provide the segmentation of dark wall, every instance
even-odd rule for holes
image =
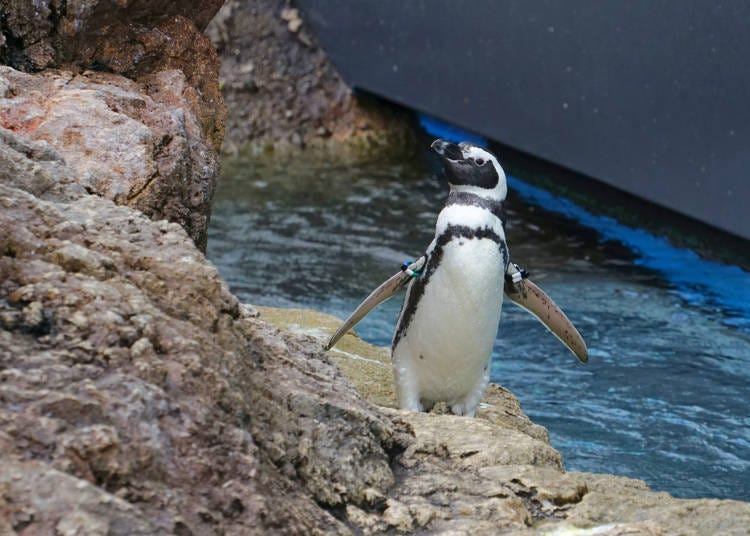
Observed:
[[[719,2],[704,0],[565,1],[507,0],[503,1],[301,0],[306,18],[348,83],[480,133],[488,137],[601,180],[749,239],[750,235],[750,4],[741,1]]]

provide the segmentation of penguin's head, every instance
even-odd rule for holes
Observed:
[[[431,148],[440,156],[443,162],[445,173],[451,189],[472,191],[483,197],[491,197],[502,201],[506,197],[507,191],[506,178],[503,170],[495,156],[484,148],[466,141],[456,144],[438,138],[431,144]]]

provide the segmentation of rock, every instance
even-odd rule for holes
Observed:
[[[388,349],[371,346],[350,332],[328,353],[353,382],[363,396],[382,406],[381,411],[390,417],[402,432],[415,437],[400,441],[407,447],[393,459],[395,484],[375,508],[346,507],[346,520],[364,534],[404,533],[422,531],[427,533],[492,535],[497,533],[552,535],[577,534],[583,536],[746,534],[746,527],[750,525],[750,504],[733,501],[676,499],[665,493],[652,492],[642,481],[609,475],[565,472],[559,453],[550,446],[546,429],[531,423],[512,394],[499,386],[490,385],[476,420],[438,413],[414,413],[390,409],[395,405]],[[258,307],[260,318],[321,344],[340,326],[341,320],[315,311]]]
[[[180,1],[161,0],[141,1],[88,0],[80,2],[29,2],[25,0],[11,0],[0,5],[0,62],[22,71],[33,72],[54,68],[106,71],[137,79],[163,71],[178,70],[182,72],[198,110],[197,117],[204,136],[218,149],[222,140],[225,114],[218,86],[218,60],[210,41],[201,33],[222,4],[222,0]]]
[[[304,24],[304,14],[283,0],[264,0],[256,1],[228,0],[208,27],[207,32],[219,52],[222,64],[220,74],[223,95],[229,110],[224,148],[228,152],[234,152],[247,145],[284,153],[304,149],[334,154],[337,159],[344,157],[358,160],[381,157],[385,154],[410,154],[415,145],[413,129],[414,121],[411,115],[367,97],[353,95],[351,90],[342,80]]]
[[[3,512],[10,511],[10,530],[31,533],[99,533],[294,534],[305,533],[348,534],[346,524],[332,515],[340,505],[367,506],[374,497],[383,497],[394,480],[390,464],[403,437],[391,420],[359,397],[335,366],[299,337],[278,332],[243,309],[179,225],[152,221],[135,211],[95,195],[43,200],[20,189],[0,184],[0,383],[0,483],[15,479],[16,466],[37,470],[51,482],[72,482],[59,502],[39,502],[35,494],[44,490],[35,484],[2,488]],[[130,517],[96,505],[109,499],[112,505],[130,504]]]
[[[61,155],[46,141],[32,141],[19,137],[2,127],[4,116],[0,116],[0,160],[3,164],[0,168],[0,183],[24,189],[30,193],[38,196],[51,191],[57,190],[56,185],[63,189],[69,189],[74,180],[69,172]],[[8,81],[0,75],[0,84],[4,84],[10,89]],[[0,102],[3,102],[9,91],[5,93],[0,92]]]
[[[169,534],[144,518],[143,512],[126,501],[111,494],[93,484],[52,468],[46,464],[33,461],[21,461],[4,455],[0,460],[0,519],[6,523],[5,527],[0,523],[0,534],[58,534],[62,536],[72,536],[84,534],[93,536],[120,535],[124,536]]]
[[[163,71],[143,77],[139,83],[115,74],[87,72],[81,75],[64,72],[29,75],[0,65],[0,81],[7,89],[0,101],[0,128],[0,135],[5,142],[5,154],[0,156],[9,165],[1,167],[0,176],[9,185],[21,171],[31,173],[34,178],[23,187],[40,196],[59,181],[64,183],[77,182],[85,191],[137,209],[154,219],[167,219],[182,225],[201,249],[205,249],[207,232],[218,166],[216,151],[204,138],[199,123],[195,92],[180,71]],[[28,170],[21,170],[22,165],[30,166]]]
[[[665,534],[706,535],[717,535],[738,536],[747,534],[750,526],[750,504],[737,501],[709,499],[695,499],[683,500],[675,499],[666,493],[654,493],[641,481],[615,476],[584,473],[572,473],[573,478],[581,478],[586,480],[589,491],[578,506],[570,511],[568,519],[573,526],[589,526],[593,523],[607,525],[648,523],[650,530],[660,530]]]

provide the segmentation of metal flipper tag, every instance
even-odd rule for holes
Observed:
[[[392,297],[414,277],[414,271],[403,269],[392,276],[377,288],[362,302],[329,340],[324,347],[325,350],[329,350],[350,330],[358,323],[373,309],[381,303]],[[424,256],[408,266],[413,267],[418,271],[423,267],[425,260]]]
[[[505,281],[505,292],[513,302],[533,315],[575,355],[581,363],[588,362],[588,352],[585,342],[578,331],[565,314],[544,291],[528,279],[521,279],[517,281]]]

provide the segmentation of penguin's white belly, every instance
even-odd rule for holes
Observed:
[[[441,261],[432,273],[406,331],[393,350],[394,366],[412,376],[421,399],[452,403],[463,399],[478,387],[484,374],[488,374],[489,359],[497,333],[500,320],[504,281],[504,261],[497,242],[489,239],[456,238],[445,245]]]

